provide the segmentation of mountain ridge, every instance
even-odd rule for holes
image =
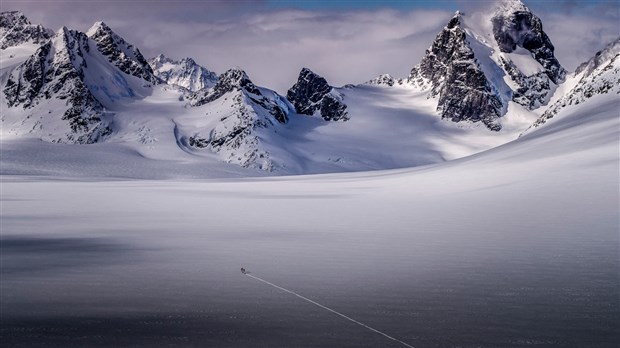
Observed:
[[[408,78],[398,79],[385,74],[364,84],[339,88],[331,86],[326,79],[307,68],[301,69],[296,83],[282,96],[270,89],[255,85],[242,68],[232,68],[218,76],[189,57],[176,61],[160,55],[147,61],[137,48],[126,41],[103,22],[96,22],[85,34],[63,28],[34,54],[2,77],[2,97],[8,111],[1,117],[7,134],[38,137],[46,141],[85,144],[104,142],[125,142],[142,154],[159,159],[180,151],[191,158],[211,158],[249,168],[287,173],[315,172],[315,162],[323,162],[318,171],[381,169],[435,163],[475,153],[514,139],[539,118],[553,94],[566,78],[566,73],[553,54],[554,47],[542,29],[542,22],[520,1],[507,1],[485,16],[488,29],[483,29],[474,16],[457,12],[437,36],[418,65],[413,66]],[[515,22],[526,23],[515,31]],[[389,142],[401,144],[396,148],[389,147]],[[165,156],[155,153],[166,147]],[[598,59],[602,61],[609,56],[601,53]],[[150,115],[140,109],[151,110]]]

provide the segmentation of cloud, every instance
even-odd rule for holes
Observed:
[[[449,19],[451,13],[443,11],[420,11],[403,13],[391,10],[359,11],[340,13],[315,11],[281,10],[281,11],[257,13],[216,20],[205,23],[168,22],[164,25],[144,26],[136,29],[125,23],[107,23],[121,33],[129,33],[146,54],[153,55],[161,52],[174,58],[190,56],[211,69],[220,72],[234,66],[239,66],[246,70],[255,83],[268,86],[284,93],[295,81],[302,67],[308,67],[325,76],[332,85],[363,82],[381,73],[389,73],[404,77],[421,57],[438,31]]]
[[[570,71],[574,70],[579,64],[591,58],[594,54],[620,35],[620,7],[617,2],[603,1],[586,6],[578,6],[577,1],[565,1],[556,3],[555,11],[551,10],[536,12],[542,20],[545,31],[555,46],[555,53],[562,65]],[[561,5],[566,2],[566,7]]]

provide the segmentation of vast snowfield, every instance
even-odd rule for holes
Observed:
[[[306,91],[286,98],[267,88],[254,86],[243,71],[232,69],[209,82],[215,86],[193,93],[172,85],[159,84],[136,48],[98,22],[89,37],[63,27],[44,50],[28,43],[4,49],[0,58],[0,122],[0,342],[3,347],[443,347],[491,348],[514,347],[619,347],[620,341],[620,71],[617,39],[564,82],[564,70],[552,55],[541,60],[524,48],[504,53],[496,43],[494,23],[473,16],[460,36],[456,27],[442,47],[463,53],[449,69],[428,82],[429,70],[407,82],[380,78],[365,84],[337,88],[303,71],[294,90]],[[182,86],[200,89],[199,66],[185,63],[173,76]],[[503,111],[486,124],[477,117],[460,119],[477,106],[470,116],[483,116],[494,106],[490,93],[498,93]],[[442,95],[431,97],[430,84],[445,83],[467,88],[449,89],[449,103],[440,105]],[[319,101],[308,98],[318,92],[322,100],[312,116],[298,114]],[[507,14],[527,10],[521,2],[507,1]],[[446,105],[461,106],[442,119]],[[461,79],[478,73],[482,80]],[[458,25],[460,13],[449,22]],[[526,22],[514,19],[518,28]]]
[[[617,95],[598,95],[588,103],[573,106],[540,127],[505,145],[465,158],[409,169],[283,177],[234,178],[248,173],[224,173],[230,165],[212,169],[221,174],[209,179],[131,179],[136,170],[159,170],[146,157],[123,166],[128,174],[105,172],[114,160],[108,147],[99,167],[91,163],[83,178],[66,171],[45,147],[73,151],[71,146],[21,140],[3,139],[1,214],[2,325],[0,331],[2,342],[12,347],[117,347],[397,347],[402,345],[318,307],[239,273],[242,266],[253,274],[311,299],[417,347],[616,347],[620,339],[619,268],[619,124]],[[18,147],[33,161],[42,161],[39,170],[30,165],[19,167]],[[119,150],[119,161],[129,157]],[[89,175],[98,167],[102,175]]]

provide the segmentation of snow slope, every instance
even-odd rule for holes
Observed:
[[[142,75],[147,74],[141,67],[140,62],[133,61],[129,54],[131,46],[108,29],[105,33],[96,30],[97,38],[106,42],[105,49],[100,48],[100,43],[88,37],[83,33],[62,27],[50,41],[37,48],[34,54],[28,57],[13,69],[4,71],[0,78],[0,82],[3,86],[0,100],[2,127],[2,134],[33,136],[50,142],[90,143],[100,141],[113,131],[112,120],[107,119],[111,114],[138,99],[143,98],[152,92],[151,85],[144,80],[128,73]],[[107,55],[119,55],[118,60],[109,60]],[[120,52],[117,44],[122,46],[125,51]],[[121,67],[129,72],[124,74]]]
[[[259,148],[251,142],[241,148],[232,146],[215,149],[189,146],[189,138],[209,138],[215,134],[232,132],[240,121],[234,94],[219,97],[218,101],[195,107],[190,106],[181,91],[165,86],[156,86],[150,96],[115,109],[109,120],[115,131],[103,144],[69,147],[57,152],[55,147],[37,140],[13,136],[7,126],[3,128],[4,173],[42,173],[47,164],[56,168],[58,163],[34,161],[20,154],[20,149],[29,143],[27,152],[35,151],[43,154],[53,152],[55,156],[45,156],[66,164],[65,176],[114,176],[115,169],[109,168],[102,172],[98,166],[112,158],[123,163],[141,163],[146,159],[163,163],[156,165],[161,170],[153,171],[149,165],[142,170],[138,166],[129,174],[126,166],[120,165],[117,174],[122,177],[142,178],[205,177],[221,177],[223,161],[259,168],[262,159],[269,160],[270,171],[259,173],[252,169],[230,168],[222,173],[232,172],[247,176],[280,175],[372,170],[418,166],[454,159],[489,149],[514,139],[539,117],[515,104],[504,121],[504,128],[499,132],[490,132],[483,126],[456,124],[436,116],[432,102],[427,99],[424,93],[408,86],[362,86],[337,90],[344,96],[351,118],[345,122],[328,122],[319,117],[291,114],[286,124],[277,123],[271,115],[261,116],[267,128],[261,127],[247,139],[258,136]],[[264,157],[256,162],[247,162],[250,157],[244,154],[252,148],[264,152]],[[179,161],[195,164],[190,166],[173,166],[167,165]],[[264,95],[268,96],[269,90],[262,89]],[[245,108],[253,107],[245,101]],[[109,155],[104,154],[108,145]],[[119,153],[118,147],[126,149]]]
[[[35,346],[53,343],[63,347],[124,345],[129,346],[211,345],[225,347],[285,346],[308,347],[389,347],[390,340],[241,275],[238,267],[245,267],[256,275],[322,303],[416,347],[476,346],[481,347],[616,347],[618,342],[619,283],[619,122],[616,95],[607,94],[560,112],[552,121],[512,142],[469,157],[416,168],[366,172],[266,178],[179,180],[171,170],[185,165],[183,156],[164,173],[151,173],[152,177],[168,175],[176,180],[137,180],[95,179],[96,171],[115,159],[135,158],[140,163],[124,162],[127,171],[163,170],[148,163],[162,163],[122,152],[125,143],[97,158],[110,161],[97,167],[86,159],[88,151],[76,162],[88,176],[76,179],[66,166],[52,176],[8,175],[7,165],[15,162],[16,148],[3,152],[2,183],[3,279],[2,283],[3,341],[13,345]],[[330,138],[331,129],[311,117],[302,124],[324,129],[312,135]],[[26,143],[44,164],[48,154],[63,157],[58,150],[42,153],[36,143]],[[136,173],[104,173],[100,176],[137,177]],[[381,89],[371,88],[349,98],[361,98]],[[61,145],[53,148],[77,154],[75,146]],[[422,114],[419,122],[441,127]],[[370,116],[355,127],[372,126]],[[103,150],[103,144],[94,144],[87,151]],[[404,112],[390,120],[415,116]]]

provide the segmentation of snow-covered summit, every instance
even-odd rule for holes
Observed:
[[[40,25],[33,25],[23,13],[18,11],[9,11],[5,12],[0,12],[0,37],[3,41],[0,41],[0,49],[5,49],[9,47],[17,46],[25,43],[42,44],[49,40],[54,35],[53,31]]]
[[[148,62],[156,76],[168,84],[182,87],[192,92],[207,88],[213,87],[216,83],[218,78],[215,73],[196,63],[193,59],[188,57],[180,60],[174,60],[161,54],[151,59]]]
[[[259,168],[270,172],[276,164],[271,158],[272,149],[269,145],[269,140],[275,140],[277,132],[289,121],[288,114],[292,112],[292,106],[282,97],[272,90],[256,86],[241,68],[232,68],[220,75],[213,87],[197,91],[189,96],[190,105],[204,111],[205,116],[201,126],[197,126],[187,130],[181,129],[177,130],[179,144],[192,152],[209,150],[217,154],[225,162],[237,164],[243,167]]]
[[[441,117],[455,121],[483,122],[491,130],[501,130],[501,117],[506,113],[510,102],[514,102],[532,110],[547,104],[557,85],[564,81],[566,72],[554,55],[554,47],[543,29],[541,20],[530,11],[520,0],[499,1],[489,12],[466,14],[457,11],[433,42],[418,65],[413,68],[407,80],[412,85],[429,92],[429,98],[437,98],[437,109]]]
[[[131,44],[127,42],[103,22],[99,21],[94,24],[86,33],[87,36],[97,42],[97,49],[122,71],[127,74],[135,76],[153,84],[159,83],[159,79],[154,74],[150,66],[139,50]]]
[[[88,37],[83,33],[62,27],[51,40],[42,46],[22,64],[12,71],[6,82],[3,93],[9,108],[2,117],[2,122],[9,122],[9,127],[17,134],[26,133],[40,136],[44,139],[54,142],[91,143],[109,133],[109,129],[101,122],[102,105],[88,88],[84,78],[88,64],[88,57],[91,51]],[[43,110],[48,110],[47,115]]]
[[[393,75],[387,74],[382,74],[377,77],[365,83],[372,85],[383,85],[392,86],[399,81],[392,76]]]
[[[113,131],[112,126],[104,119],[104,114],[122,109],[124,105],[145,97],[151,93],[150,86],[155,77],[142,67],[140,53],[113,32],[103,23],[98,23],[91,29],[90,34],[99,41],[89,38],[87,34],[62,26],[49,41],[41,46],[22,63],[13,68],[3,77],[2,102],[8,108],[3,110],[2,119],[7,130],[15,135],[28,134],[52,142],[75,143],[88,143],[99,142]]]
[[[191,95],[190,98],[192,105],[197,106],[211,102],[219,98],[223,95],[229,92],[242,90],[253,95],[260,95],[260,91],[258,89],[249,78],[245,71],[238,67],[227,70],[217,78],[217,83],[211,88],[199,91]]]
[[[509,10],[497,11],[491,19],[494,38],[501,52],[507,53],[511,53],[520,48],[527,50],[534,59],[537,62],[543,67],[543,71],[552,82],[556,84],[563,82],[566,72],[554,55],[554,47],[549,38],[543,29],[542,21],[519,1],[515,1],[521,6],[508,6]]]
[[[494,15],[503,15],[507,13],[513,13],[521,11],[524,12],[530,12],[530,9],[520,0],[500,0],[495,3],[495,5],[492,9]]]

